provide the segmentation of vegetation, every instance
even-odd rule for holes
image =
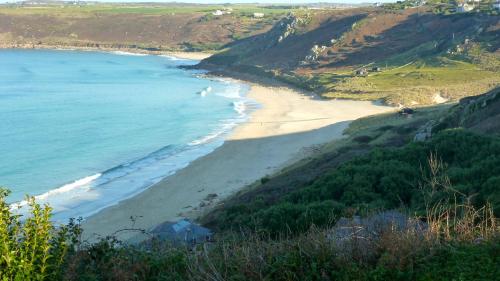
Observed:
[[[348,251],[335,241],[328,238],[328,231],[312,229],[294,238],[282,238],[278,240],[271,240],[253,235],[249,236],[231,236],[204,248],[199,248],[192,251],[176,248],[162,244],[156,244],[148,251],[135,247],[125,247],[111,243],[103,242],[71,258],[69,268],[70,274],[66,276],[69,280],[282,280],[450,280],[495,280],[500,272],[498,268],[500,244],[497,238],[491,238],[477,244],[457,240],[437,242],[411,232],[387,231],[369,247],[361,246],[360,241],[354,241]]]
[[[77,5],[25,5],[15,4],[0,5],[0,47],[19,47],[28,48],[43,47],[47,48],[54,47],[104,48],[146,51],[205,51],[212,52],[220,49],[226,44],[264,32],[288,12],[295,10],[295,8],[275,8],[253,5],[223,5],[147,4],[99,4]],[[257,19],[253,17],[253,12],[262,12],[266,17]],[[222,15],[215,15],[216,10],[224,11]],[[43,26],[43,29],[33,29],[32,26]]]
[[[54,15],[69,16],[95,14],[146,14],[150,15],[175,14],[210,13],[219,10],[224,10],[230,8],[238,15],[244,15],[253,16],[253,12],[259,12],[271,15],[283,15],[298,8],[291,6],[281,6],[277,8],[270,6],[246,5],[242,4],[232,5],[217,5],[161,4],[136,4],[132,5],[122,4],[104,4],[100,3],[92,5],[45,5],[25,6],[16,4],[0,5],[0,13],[13,14],[20,14],[24,15],[31,14]]]
[[[497,189],[500,182],[495,175],[500,174],[497,167],[500,166],[500,140],[496,138],[481,136],[460,130],[444,131],[434,137],[431,142],[411,143],[400,149],[377,149],[367,156],[350,161],[331,171],[327,172],[320,178],[308,185],[283,197],[278,203],[266,205],[263,200],[256,198],[250,203],[233,206],[225,210],[216,221],[216,225],[224,229],[245,227],[275,234],[286,232],[302,232],[312,225],[325,226],[341,216],[356,214],[368,214],[374,211],[401,208],[408,208],[411,213],[424,216],[426,207],[421,191],[422,175],[429,176],[430,170],[424,166],[429,155],[438,155],[446,165],[444,169],[448,175],[454,190],[465,196],[476,207],[482,206],[488,202],[492,202],[496,215],[500,214],[500,194]],[[444,190],[436,193],[437,199],[448,196]]]
[[[382,100],[388,104],[412,106],[429,105],[449,100],[454,101],[466,96],[475,95],[488,91],[500,83],[500,59],[498,52],[500,42],[496,33],[498,22],[495,16],[489,13],[439,14],[432,12],[432,8],[444,4],[435,2],[423,5],[424,1],[404,1],[385,5],[383,9],[364,9],[329,12],[319,12],[307,14],[308,21],[301,21],[304,16],[297,13],[282,20],[267,32],[256,36],[251,40],[236,42],[223,51],[202,62],[201,69],[216,65],[228,68],[227,75],[232,75],[236,72],[271,77],[304,89],[316,92],[326,98],[345,98],[363,100]],[[298,26],[291,23],[299,21],[304,23]],[[404,7],[419,7],[414,9],[404,9]]]
[[[350,138],[322,146],[323,153],[304,165],[298,164],[281,174],[281,188],[272,188],[278,176],[270,175],[255,183],[256,189],[240,194],[203,220],[218,231],[215,242],[195,246],[173,245],[166,241],[149,240],[139,245],[129,245],[112,237],[93,243],[81,241],[79,224],[73,220],[66,226],[52,225],[50,206],[39,206],[32,197],[27,199],[30,213],[24,218],[6,203],[7,190],[0,190],[0,280],[372,280],[496,280],[500,274],[500,237],[497,217],[500,213],[500,150],[498,93],[493,91],[489,96],[465,101],[449,110],[449,105],[419,109],[409,118],[391,114],[354,121],[347,130]],[[0,26],[0,39],[6,43],[124,48],[155,50],[221,51],[200,66],[222,65],[233,71],[279,79],[288,83],[320,93],[325,97],[362,99],[414,105],[434,103],[436,93],[440,98],[453,100],[485,91],[499,84],[498,21],[487,14],[456,15],[452,11],[451,2],[432,1],[418,9],[406,9],[422,5],[421,1],[411,0],[385,5],[383,9],[362,9],[309,12],[286,6],[224,5],[117,5],[22,7],[16,5],[0,7],[0,20],[11,25]],[[368,217],[386,210],[397,210],[409,218],[407,227],[386,226],[374,233],[353,233],[338,237],[338,220],[353,222],[355,216]],[[412,142],[415,132],[431,120],[437,122],[430,141]],[[35,24],[47,26],[47,35],[42,33],[25,34]],[[231,15],[215,16],[212,11],[233,8]],[[265,19],[253,19],[253,12],[265,12]],[[123,28],[123,22],[133,22],[137,30]],[[109,26],[112,34],[100,33],[103,26]],[[313,49],[319,52],[308,60]],[[278,22],[289,11],[295,12]],[[367,73],[355,73],[366,67]]]
[[[60,280],[64,271],[64,264],[66,255],[74,250],[72,247],[77,240],[80,233],[79,226],[72,221],[68,226],[63,226],[56,228],[51,221],[51,209],[48,205],[43,207],[36,203],[34,198],[27,198],[28,206],[31,212],[23,221],[21,216],[16,214],[6,202],[6,198],[9,192],[4,189],[0,189],[0,280],[4,281],[17,280]]]
[[[29,241],[28,251],[9,256],[19,261],[27,254],[38,258],[25,267],[15,267],[9,263],[0,268],[0,279],[5,280],[494,280],[500,272],[498,267],[500,244],[497,222],[488,206],[478,209],[468,203],[461,204],[454,200],[459,192],[453,191],[443,198],[439,192],[453,190],[441,173],[443,166],[436,158],[430,158],[429,167],[433,172],[423,188],[425,198],[431,201],[426,205],[428,228],[405,228],[385,227],[374,236],[355,235],[340,239],[333,235],[335,228],[320,228],[314,227],[274,238],[259,234],[226,232],[219,235],[217,242],[194,247],[174,246],[162,241],[153,240],[141,245],[133,246],[124,244],[110,237],[97,243],[83,246],[71,235],[73,227],[57,230],[58,239],[50,240],[48,228],[54,230],[47,219],[39,220],[40,226],[37,231],[17,237],[22,244]],[[41,209],[31,200],[35,217],[40,209],[48,219],[50,208]],[[37,251],[35,241],[50,241],[54,242],[43,244],[45,251]],[[1,224],[0,230],[5,231],[17,226],[12,224]],[[25,229],[34,228],[28,219],[24,225]],[[3,213],[5,218],[12,217],[7,207]],[[7,256],[4,250],[2,257]]]
[[[438,57],[430,61],[421,60],[401,67],[386,68],[384,71],[371,73],[364,77],[357,77],[351,73],[333,73],[323,74],[317,77],[317,82],[324,90],[324,96],[334,98],[381,99],[390,104],[433,104],[437,93],[444,99],[455,99],[472,95],[478,92],[486,92],[499,78],[495,71],[483,70],[470,63]]]
[[[215,242],[195,246],[173,245],[166,241],[153,240],[137,245],[129,245],[110,237],[92,244],[80,241],[81,230],[75,221],[66,226],[56,227],[50,223],[50,208],[38,206],[30,197],[31,214],[22,220],[5,202],[6,191],[2,192],[0,198],[0,258],[0,280],[270,280],[495,280],[499,274],[500,231],[496,217],[499,211],[500,140],[498,136],[479,135],[462,129],[451,129],[458,123],[468,126],[496,115],[487,110],[496,109],[497,96],[493,92],[486,96],[474,99],[483,106],[475,108],[475,103],[468,102],[467,116],[462,116],[462,106],[422,109],[411,119],[389,115],[367,118],[354,122],[347,131],[353,138],[351,146],[380,145],[397,136],[407,139],[417,127],[430,118],[442,119],[444,124],[435,128],[440,131],[428,142],[409,143],[399,148],[379,148],[365,155],[343,163],[338,168],[325,170],[319,164],[312,167],[321,170],[318,178],[281,195],[278,200],[270,201],[256,196],[244,203],[224,209],[211,224],[218,229]],[[354,232],[341,237],[334,233],[346,228],[334,225],[339,217],[366,216],[390,209],[398,209],[409,217],[410,227],[399,227],[389,224],[373,233]],[[273,183],[274,178],[270,175],[258,182],[264,186]]]

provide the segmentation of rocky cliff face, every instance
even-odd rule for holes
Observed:
[[[463,99],[455,106],[454,106],[446,116],[440,120],[439,124],[435,128],[435,130],[441,130],[447,128],[453,128],[460,127],[469,129],[480,133],[493,134],[500,134],[500,86],[489,92],[479,96],[473,97],[468,97]]]

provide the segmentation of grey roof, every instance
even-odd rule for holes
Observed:
[[[150,232],[156,237],[163,240],[169,240],[173,242],[201,242],[205,240],[212,235],[211,230],[193,223],[187,219],[183,219],[176,222],[165,222],[159,225]]]

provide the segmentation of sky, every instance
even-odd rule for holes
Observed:
[[[205,4],[228,3],[265,3],[288,4],[293,4],[316,3],[320,2],[327,3],[356,3],[379,2],[396,2],[389,0],[235,0],[177,0],[174,2],[191,3],[201,3]],[[175,1],[163,0],[107,0],[103,1],[101,0],[97,0],[100,2],[162,2],[173,2]],[[10,2],[10,3],[19,1],[21,0],[0,0],[0,3]],[[88,0],[91,1],[96,1],[94,0]]]

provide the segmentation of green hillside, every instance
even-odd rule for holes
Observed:
[[[433,104],[448,100],[457,100],[463,97],[482,93],[495,87],[500,81],[500,38],[499,33],[500,23],[497,15],[487,12],[456,14],[445,14],[434,11],[436,6],[429,5],[401,10],[393,10],[392,6],[376,9],[365,8],[336,11],[306,12],[296,12],[283,19],[267,32],[232,44],[226,50],[203,61],[199,67],[223,71],[228,74],[247,73],[275,78],[296,86],[318,93],[327,98],[344,98],[368,100],[381,99],[390,104],[401,104],[415,106]]]

